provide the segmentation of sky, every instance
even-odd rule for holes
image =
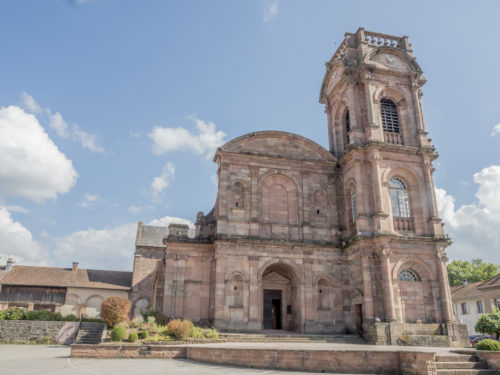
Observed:
[[[416,58],[428,81],[423,88],[423,108],[427,129],[441,157],[435,162],[434,178],[440,214],[454,243],[448,250],[450,260],[479,258],[500,264],[500,91],[498,19],[500,12],[499,1],[343,1],[249,0],[235,1],[175,0],[167,1],[85,0],[9,1],[0,2],[0,265],[11,255],[17,263],[66,267],[78,260],[83,268],[131,270],[138,220],[151,225],[167,225],[171,222],[192,224],[198,211],[210,212],[216,197],[216,166],[212,160],[215,149],[232,138],[254,131],[274,129],[300,134],[328,148],[326,117],[318,96],[326,65],[347,32],[354,32],[359,28],[395,35],[408,35]]]

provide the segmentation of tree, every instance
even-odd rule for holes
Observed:
[[[475,326],[475,331],[489,334],[494,335],[498,339],[500,332],[500,311],[496,308],[490,313],[486,314],[482,314]]]
[[[127,298],[120,296],[112,296],[107,298],[102,302],[101,309],[101,316],[104,321],[108,326],[113,327],[118,323],[126,320],[128,316],[130,309],[130,302]]]
[[[486,263],[479,259],[474,259],[470,261],[455,260],[448,264],[447,267],[449,282],[451,286],[461,285],[466,281],[470,283],[476,282],[485,281],[497,275],[500,271],[500,266],[492,263]]]

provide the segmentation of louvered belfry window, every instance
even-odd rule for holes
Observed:
[[[400,133],[400,128],[397,110],[396,106],[394,102],[388,99],[383,99],[380,101],[381,107],[381,114],[383,127],[383,131],[386,132],[396,133]]]
[[[345,117],[345,129],[346,135],[345,140],[346,138],[346,144],[349,144],[350,142],[349,132],[350,130],[350,116],[349,111],[347,111]]]

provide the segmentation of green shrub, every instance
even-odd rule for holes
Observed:
[[[481,315],[476,324],[474,330],[477,332],[486,333],[492,335],[496,335],[497,339],[500,335],[500,310],[496,308],[490,313]]]
[[[140,314],[145,322],[148,322],[148,318],[150,317],[154,317],[155,318],[159,315],[159,311],[155,310],[151,310],[143,311],[141,310]]]
[[[500,342],[492,339],[485,339],[477,343],[476,348],[478,350],[496,351],[500,351]]]
[[[113,327],[118,323],[127,320],[128,315],[130,308],[130,302],[127,298],[120,296],[112,296],[107,298],[102,302],[101,309],[101,316],[104,321],[108,326]]]
[[[219,332],[215,329],[205,329],[204,332],[205,338],[215,340],[219,339]]]
[[[189,320],[174,319],[167,324],[169,334],[173,337],[178,340],[184,340],[189,337],[190,337],[194,327],[193,323]]]
[[[79,320],[74,314],[70,314],[66,316],[64,316],[62,320],[65,321],[77,321]]]
[[[204,333],[204,329],[200,327],[194,327],[192,331],[190,336],[195,339],[204,339],[205,337]]]
[[[144,318],[143,320],[142,316],[137,316],[129,322],[129,327],[134,328],[140,327],[140,325],[144,323]]]
[[[55,315],[53,312],[46,310],[39,310],[35,311],[28,311],[24,312],[23,320],[27,320],[46,321],[52,321],[57,319],[55,319]]]
[[[127,330],[123,327],[118,327],[120,326],[113,328],[112,332],[111,333],[111,341],[120,341],[124,340],[127,336]]]
[[[138,334],[134,332],[133,332],[129,334],[128,339],[129,342],[136,342],[138,339]]]
[[[98,318],[84,318],[83,317],[82,322],[97,323],[105,323],[102,319]]]
[[[139,338],[141,339],[145,339],[149,337],[149,332],[147,331],[143,331],[139,332]]]
[[[0,320],[22,320],[24,316],[24,314],[27,310],[26,308],[14,307],[5,310],[1,310],[0,313]]]

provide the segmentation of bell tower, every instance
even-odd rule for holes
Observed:
[[[320,102],[324,104],[327,116],[330,152],[338,158],[340,170],[337,185],[339,196],[339,222],[344,251],[352,275],[359,275],[349,281],[352,298],[345,315],[346,322],[369,324],[376,322],[391,324],[423,322],[452,324],[451,297],[447,279],[445,249],[450,243],[438,214],[434,189],[432,163],[438,156],[428,137],[423,117],[421,104],[422,88],[426,81],[414,57],[408,38],[370,32],[361,28],[355,33],[346,33],[345,38],[326,66],[326,73],[321,86]]]

